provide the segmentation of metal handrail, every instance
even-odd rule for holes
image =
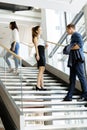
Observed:
[[[66,30],[60,39],[54,48],[52,50],[49,55],[49,57],[52,57],[59,47],[59,45],[57,45],[58,44],[60,43],[61,45],[66,38],[67,36]],[[76,25],[80,19],[83,15],[84,14],[82,10],[74,17],[74,18],[71,23],[72,23]]]
[[[10,96],[8,92],[5,88],[2,82],[0,80],[0,94],[3,100],[3,102],[4,102],[7,109],[13,121],[15,126],[16,126],[18,130],[22,130],[25,128],[21,128],[21,124],[25,123],[24,122],[23,112],[20,111],[16,105],[15,102],[14,103]],[[11,54],[13,54],[11,55],[15,57],[19,60],[22,61],[22,58],[21,57],[17,55],[5,46],[4,45],[0,43],[0,47],[1,47]]]
[[[33,43],[32,45],[27,44],[23,42],[20,42],[20,44],[22,44],[28,47],[32,47],[30,48],[34,47]]]
[[[59,42],[59,44],[54,42],[47,41],[47,43],[53,44],[57,44],[57,46],[65,47],[65,45],[61,45]],[[87,53],[86,51],[85,51],[84,52],[86,55]]]
[[[0,46],[6,50],[6,51],[10,53],[15,57],[20,60],[22,60],[22,58],[21,57],[17,55],[9,49],[2,44],[0,42]]]

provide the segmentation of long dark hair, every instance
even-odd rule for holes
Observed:
[[[17,29],[18,31],[18,29],[17,25],[15,21],[11,22],[10,21],[11,28],[12,30]]]
[[[40,27],[41,26],[36,26],[32,28],[32,42],[34,42],[34,38],[38,36],[38,33],[37,32]]]

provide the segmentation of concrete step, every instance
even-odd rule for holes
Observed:
[[[1,81],[5,82],[3,81],[10,82],[17,82],[21,80],[21,78],[17,79],[9,79],[11,78],[7,79],[8,78],[4,79],[1,79]],[[36,84],[37,79],[25,79],[27,80],[22,80],[22,82],[35,82]],[[51,83],[51,82],[56,83],[57,83],[57,80],[49,80],[51,79],[47,80],[49,79],[44,79],[44,82]]]
[[[20,86],[14,86],[16,87],[9,85],[11,86],[7,86],[5,87],[9,90],[7,91],[14,91],[12,90],[17,91],[21,91],[21,87],[22,89],[22,91],[28,91],[26,92],[31,91],[35,91],[35,85],[34,87],[30,86],[28,86],[22,85],[22,87]],[[52,86],[54,87],[49,86],[51,87],[43,87],[47,89],[45,92],[52,91],[59,92],[57,91],[65,90],[66,92],[67,88],[68,87],[56,86],[58,87]],[[37,92],[37,91],[36,90],[36,92]],[[41,92],[42,92],[42,91],[41,90]]]
[[[48,107],[53,106],[61,106],[59,107],[63,106],[65,106],[69,107],[67,106],[76,107],[78,106],[79,107],[85,106],[83,105],[87,104],[87,102],[86,101],[80,102],[76,102],[78,101],[74,100],[67,102],[68,101],[61,102],[60,100],[60,103],[58,99],[56,100],[51,100],[47,101],[41,100],[40,101],[36,100],[28,100],[25,102],[26,101],[23,102],[22,100],[23,105],[29,105],[27,106],[35,105],[33,106],[38,105],[42,105],[43,103],[43,106],[50,106]],[[17,103],[18,105],[22,103],[20,101],[16,101],[16,105]]]
[[[28,94],[26,95],[31,94],[32,94],[36,95],[34,94],[39,95],[37,94],[42,95],[45,94],[43,95],[56,94],[64,94],[68,92],[64,90],[59,90],[57,91],[53,90],[49,91],[47,90],[45,91],[26,91],[22,92],[24,94]],[[21,94],[21,92],[21,91],[19,91],[15,90],[17,91],[9,91],[9,93],[13,95],[16,94]]]
[[[10,82],[3,81],[4,85],[9,86],[11,85],[12,86],[22,85],[20,86],[24,85],[31,86],[35,86],[37,84],[33,82],[34,83],[30,82],[32,83],[27,82],[29,83],[25,82],[20,82],[22,81],[18,82],[14,82],[16,81]],[[45,81],[44,86],[50,86],[48,87],[53,86],[58,86],[63,84],[61,83],[46,83]]]
[[[26,101],[26,100],[33,99],[40,99],[47,100],[60,99],[62,100],[65,96],[67,94],[58,95],[54,95],[56,94],[47,96],[45,95],[37,95],[33,96],[35,95],[31,95],[27,94],[29,95],[21,95],[23,96],[20,95],[16,96],[18,95],[13,96],[12,94],[12,98],[15,100],[21,100],[21,98]],[[79,98],[79,96],[73,96],[73,98]]]
[[[70,113],[74,112],[74,114],[78,113],[76,114],[80,113],[78,112],[85,113],[87,112],[87,108],[83,106],[81,107],[76,106],[72,106],[72,107],[71,109],[71,104],[68,108],[67,110],[67,106],[63,106],[59,107],[59,106],[48,108],[49,107],[41,108],[37,108],[39,107],[33,108],[28,108],[29,106],[28,104],[27,106],[23,104],[23,108],[24,106],[23,111],[25,113],[39,113],[37,112],[42,113],[47,113],[51,112],[49,113],[54,112],[61,114],[59,113],[63,112],[61,113],[65,112],[66,114],[66,112]]]
[[[69,102],[62,102],[62,101],[65,96],[67,92],[68,87],[69,86],[65,83],[61,81],[63,80],[57,79],[51,75],[49,73],[45,72],[44,77],[46,91],[37,91],[35,90],[35,86],[36,84],[38,71],[36,67],[27,67],[23,68],[19,68],[20,75],[16,76],[12,73],[5,73],[3,72],[5,71],[1,70],[0,78],[8,91],[11,97],[12,97],[20,111],[23,112],[25,121],[25,130],[30,130],[28,129],[35,130],[85,130],[85,128],[87,128],[86,122],[87,124],[87,109],[85,106],[87,103],[86,101],[82,102],[77,102],[77,100],[79,97],[78,95],[74,95],[73,98],[73,100]],[[51,124],[48,123],[51,122]]]
[[[25,117],[25,121],[47,121],[60,120],[85,120],[85,118],[87,122],[87,114],[85,113],[86,114],[79,113],[81,114],[75,115],[71,114],[73,115],[69,114],[71,115],[66,115],[62,114],[58,116],[55,115],[51,116],[30,116],[32,117],[28,116],[30,117]]]
[[[27,125],[29,126],[25,127],[25,130],[31,129],[32,130],[86,130],[87,126],[86,124],[78,124],[80,123],[72,125],[69,124],[61,125],[57,123],[58,124],[52,125],[40,125],[36,124],[38,125],[32,124],[34,125]]]

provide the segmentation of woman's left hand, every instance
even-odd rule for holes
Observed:
[[[40,56],[38,55],[36,55],[36,60],[39,61],[40,60]]]
[[[14,40],[14,44],[12,50],[13,51],[15,51],[16,42]]]
[[[48,44],[46,44],[45,47],[46,49],[48,46]]]

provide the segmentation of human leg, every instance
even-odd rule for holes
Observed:
[[[44,65],[42,69],[43,74],[42,72],[41,83],[41,88],[42,90],[46,90],[44,87],[44,74],[43,76],[45,69]]]
[[[14,56],[15,68],[18,69],[19,60],[15,57]]]
[[[68,93],[67,94],[64,99],[64,101],[66,101],[70,100],[71,102],[73,94],[75,87],[76,77],[75,66],[72,67],[70,67],[70,75],[69,80],[70,80]]]
[[[18,70],[19,60],[18,58],[14,57],[15,67],[15,74],[18,74]],[[17,56],[19,52],[19,43],[16,43],[15,50],[14,52]]]
[[[6,62],[9,67],[10,68],[11,68],[11,64],[8,58],[11,56],[11,53],[7,52],[5,56],[4,57],[4,58]]]
[[[37,86],[41,91],[43,88],[42,84],[43,86],[44,84],[43,77],[43,73],[45,69],[45,67],[41,66],[39,67],[39,71],[37,79]]]
[[[44,65],[43,67],[42,65],[42,74],[40,84],[41,87],[44,87],[44,74],[43,76],[45,69]]]
[[[86,100],[87,98],[87,84],[85,76],[84,65],[83,63],[78,63],[76,66],[76,72],[80,81],[82,90],[82,93],[81,98],[83,98],[83,96]]]

